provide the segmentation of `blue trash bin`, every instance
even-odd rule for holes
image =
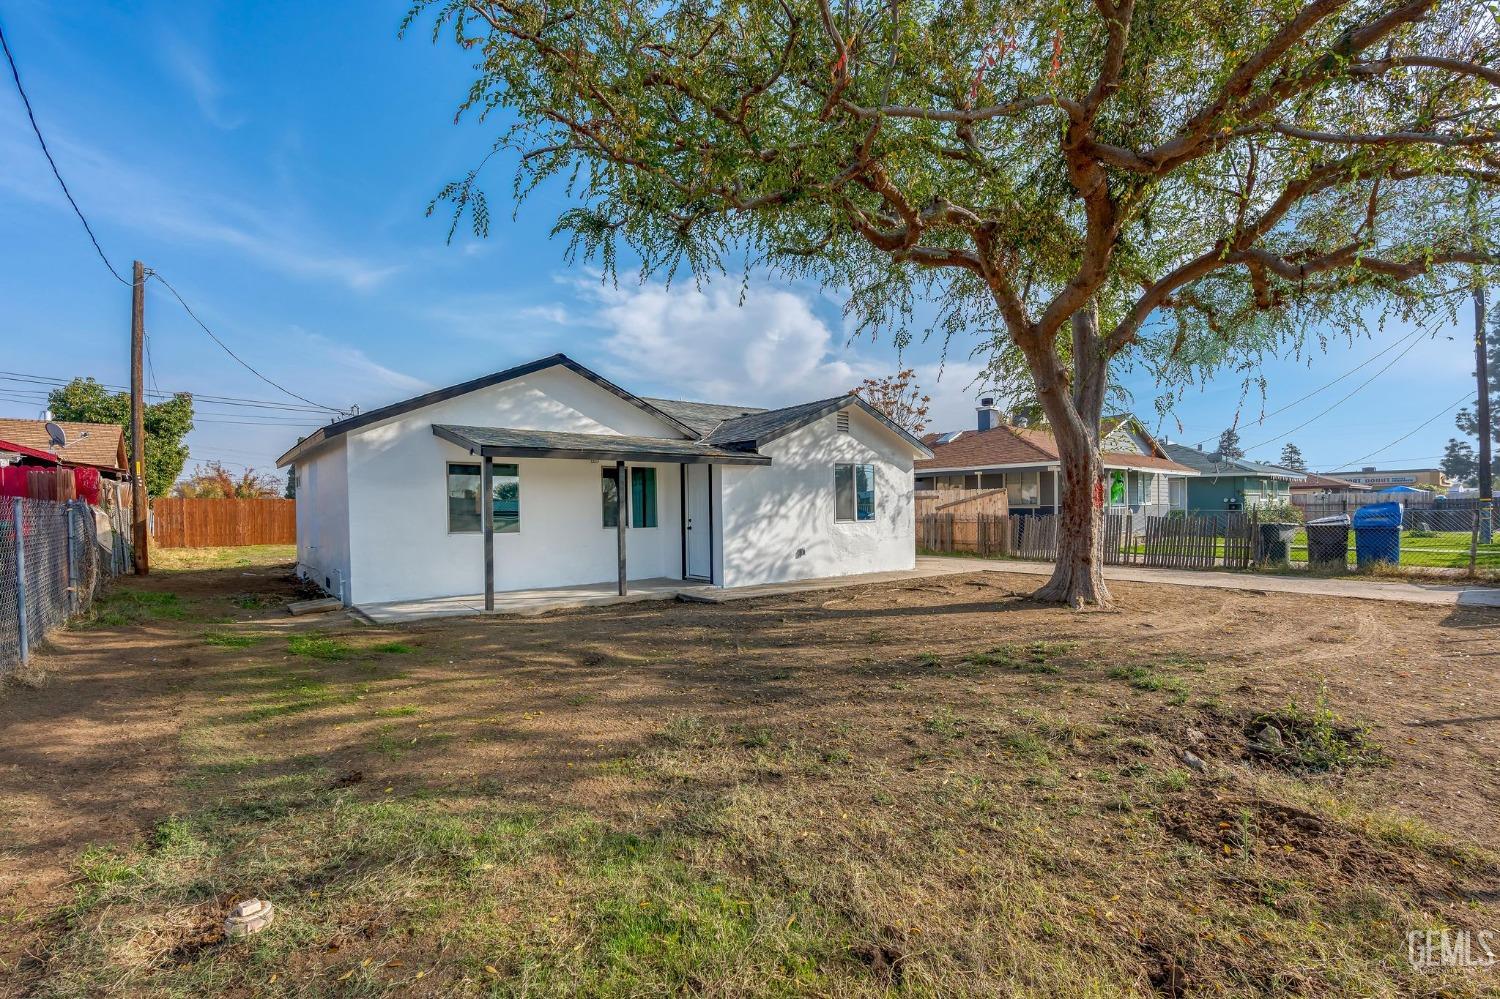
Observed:
[[[1355,533],[1357,565],[1362,568],[1374,563],[1400,564],[1400,536],[1403,514],[1402,504],[1398,502],[1365,505],[1354,513],[1352,524]]]

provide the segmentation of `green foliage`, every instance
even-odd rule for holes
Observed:
[[[748,264],[846,291],[857,330],[891,330],[905,343],[917,301],[937,301],[936,333],[988,339],[996,356],[1018,345],[1031,375],[1074,360],[1067,318],[1093,299],[1109,342],[1177,381],[1279,350],[1320,347],[1303,321],[1319,316],[1317,337],[1362,331],[1369,306],[1421,307],[1443,284],[1420,273],[1364,265],[1372,258],[1403,263],[1473,251],[1496,222],[1488,172],[1481,165],[1493,142],[1385,141],[1393,133],[1485,132],[1493,96],[1480,76],[1403,67],[1402,56],[1441,56],[1494,67],[1494,29],[1485,10],[1456,0],[1376,23],[1392,4],[1330,5],[1295,33],[1288,27],[1303,2],[1085,5],[1020,2],[825,7],[760,0],[725,6],[585,0],[561,12],[535,0],[472,6],[460,0],[416,0],[402,28],[430,13],[435,41],[446,34],[478,59],[478,73],[459,113],[504,123],[486,160],[518,153],[515,197],[557,180],[577,199],[556,222],[570,249],[615,271],[622,248],[640,260],[643,275],[687,270],[698,278]],[[482,164],[437,195],[482,236],[491,221]]]
[[[193,427],[193,401],[188,393],[177,393],[170,399],[147,404],[144,410],[146,479],[149,496],[167,496],[190,454],[184,439]],[[113,393],[91,378],[77,378],[49,393],[49,407],[58,420],[119,425],[125,430],[127,454],[132,446],[129,393]]]
[[[343,660],[350,657],[354,650],[348,644],[325,636],[305,634],[291,636],[288,640],[288,649],[292,654],[327,661]]]
[[[1307,468],[1306,461],[1299,447],[1294,442],[1287,442],[1283,447],[1277,462],[1281,466],[1296,471],[1306,472]]]

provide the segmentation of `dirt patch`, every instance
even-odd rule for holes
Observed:
[[[107,982],[109,967],[144,968],[141,993],[263,983],[268,969],[326,991],[342,980],[372,992],[423,994],[470,982],[535,983],[538,994],[595,989],[752,995],[770,989],[860,995],[897,987],[935,994],[1012,987],[1029,994],[1073,994],[1085,979],[1163,995],[1298,993],[1330,981],[1375,983],[1414,914],[1481,927],[1496,918],[1497,872],[1482,850],[1500,810],[1500,616],[1493,612],[1117,583],[1115,614],[1076,614],[1027,600],[1034,578],[988,573],[714,605],[634,604],[524,618],[452,619],[395,629],[287,618],[280,605],[296,593],[281,566],[264,565],[128,579],[132,620],[63,632],[46,660],[47,683],[0,694],[0,918],[0,963],[33,985],[64,966]],[[246,891],[295,901],[296,935],[272,935],[254,968],[212,938],[229,898]],[[1336,752],[1320,769],[1291,765],[1256,746],[1267,723],[1297,757],[1330,732]],[[174,846],[154,847],[153,827],[175,815],[183,826]],[[1344,935],[1334,947],[1305,928],[1332,920]],[[64,902],[90,914],[87,921],[50,918]],[[636,969],[629,981],[610,977],[612,960]],[[1350,755],[1378,745],[1381,765]]]

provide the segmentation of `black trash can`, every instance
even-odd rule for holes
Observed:
[[[1282,523],[1272,522],[1260,524],[1260,549],[1259,562],[1263,565],[1289,565],[1290,545],[1300,525],[1293,523]]]
[[[1346,569],[1348,561],[1350,516],[1344,514],[1311,520],[1306,526],[1308,542],[1308,559],[1310,566],[1317,567]]]

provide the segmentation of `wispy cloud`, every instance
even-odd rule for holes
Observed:
[[[92,145],[79,141],[54,126],[49,129],[48,142],[63,165],[70,185],[92,218],[105,220],[157,238],[170,238],[232,250],[269,268],[299,277],[338,281],[356,290],[372,289],[403,268],[401,264],[376,261],[329,246],[291,220],[218,192],[196,189],[191,182],[172,177],[169,169],[155,170],[119,159]],[[0,173],[0,189],[31,201],[69,211],[18,109],[0,108],[0,159],[8,168]]]
[[[163,34],[160,50],[161,60],[168,73],[187,90],[205,118],[218,128],[229,130],[239,127],[245,120],[245,114],[231,112],[224,107],[224,87],[218,76],[210,66],[204,52],[173,32]]]

